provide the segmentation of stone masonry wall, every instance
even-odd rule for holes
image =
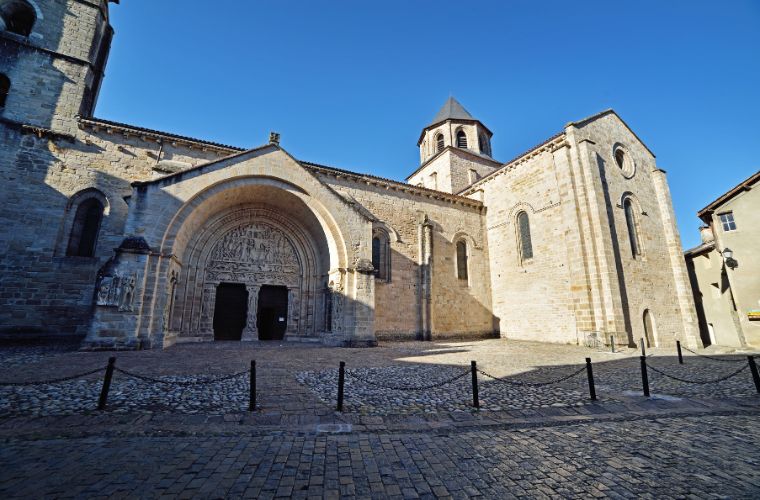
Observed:
[[[579,341],[576,329],[573,300],[570,291],[565,238],[568,227],[562,216],[562,204],[574,201],[560,198],[552,153],[545,152],[511,167],[478,185],[479,193],[473,193],[472,198],[481,196],[487,208],[486,223],[489,243],[493,313],[499,325],[502,337],[540,341],[575,343]],[[533,251],[533,259],[521,260],[516,217],[522,210],[528,214]]]
[[[599,251],[608,259],[616,277],[612,284],[620,298],[620,315],[634,342],[644,337],[643,311],[649,309],[654,318],[656,343],[661,346],[674,344],[676,338],[684,338],[684,319],[677,290],[668,238],[663,224],[669,223],[659,201],[654,177],[658,172],[653,155],[615,114],[608,113],[577,128],[575,134],[577,142],[586,141],[590,171],[602,187],[597,193],[597,201],[602,216],[610,232],[610,238]],[[625,193],[633,196],[642,256],[633,258],[622,202]],[[623,144],[635,165],[635,174],[627,178],[618,166],[613,155],[615,144]],[[686,312],[694,315],[693,302]],[[686,281],[681,288],[689,288]],[[678,239],[677,230],[673,238]],[[675,245],[680,247],[680,240]]]
[[[152,179],[160,145],[153,140],[134,135],[129,136],[104,129],[98,131],[76,130],[76,139],[41,137],[2,126],[2,145],[0,152],[0,204],[5,208],[0,215],[0,276],[0,324],[3,331],[23,330],[56,333],[83,333],[85,319],[89,314],[96,274],[121,241],[128,208],[126,199],[131,193],[131,181]],[[94,257],[67,257],[65,253],[70,227],[66,225],[76,207],[67,206],[73,194],[92,187],[103,193],[108,201],[99,234]],[[216,151],[169,143],[164,145],[161,158],[185,162],[192,164],[218,157]]]
[[[420,333],[420,219],[426,214],[434,227],[432,287],[432,338],[454,336],[491,335],[493,331],[488,264],[488,249],[483,226],[482,209],[435,198],[435,193],[416,190],[410,187],[409,192],[360,181],[349,177],[320,174],[320,178],[341,193],[349,196],[398,236],[391,235],[391,278],[388,283],[376,279],[375,294],[375,331],[379,338],[389,337],[411,339]],[[465,238],[472,253],[469,259],[469,283],[460,282],[456,276],[455,242],[460,238]]]

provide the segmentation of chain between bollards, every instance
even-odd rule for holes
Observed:
[[[249,385],[250,389],[249,406],[248,411],[255,411],[256,405],[256,390],[257,392],[256,383],[256,361],[251,359],[250,374],[250,378]]]
[[[749,354],[748,358],[748,362],[753,379],[757,392],[760,393],[760,374],[758,373],[758,369],[753,356]]]
[[[586,368],[588,380],[589,390],[591,400],[597,400],[595,388],[595,384],[592,365],[591,358],[586,358]]]
[[[683,358],[681,345],[680,340],[677,340],[676,342],[677,352],[678,356],[679,364],[684,364]]]
[[[345,375],[345,362],[341,361],[339,367],[338,387],[337,406],[337,411],[342,412],[343,410],[344,389]]]
[[[477,368],[476,361],[472,360],[471,363],[472,386],[473,404],[475,408],[480,408],[479,401],[479,395],[477,373]]]
[[[649,397],[650,395],[648,376],[647,369],[646,360],[646,356],[640,356],[641,370],[642,382],[643,388],[643,392],[645,397]]]
[[[115,357],[109,357],[108,363],[104,377],[103,386],[100,394],[98,406],[98,410],[104,410],[106,406],[112,378],[116,359]]]

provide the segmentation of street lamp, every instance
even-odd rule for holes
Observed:
[[[733,258],[733,251],[729,248],[725,248],[722,253],[722,255],[727,266],[733,270],[738,266],[738,262]]]

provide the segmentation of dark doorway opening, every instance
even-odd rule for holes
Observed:
[[[215,340],[241,340],[243,330],[246,324],[247,314],[248,292],[244,284],[228,283],[222,283],[217,286],[213,323]]]
[[[259,294],[258,300],[257,323],[259,340],[279,340],[283,339],[287,325],[288,295],[288,291],[287,287],[266,285],[261,287]]]

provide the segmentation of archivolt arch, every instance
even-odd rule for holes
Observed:
[[[336,221],[326,207],[300,187],[286,181],[271,177],[257,176],[244,176],[224,180],[207,187],[185,202],[176,212],[168,224],[161,238],[160,251],[165,254],[173,254],[182,262],[191,235],[213,214],[225,206],[234,206],[245,200],[254,201],[250,196],[256,187],[273,188],[298,198],[317,220],[326,238],[329,251],[330,269],[345,268],[349,266],[345,239]]]

